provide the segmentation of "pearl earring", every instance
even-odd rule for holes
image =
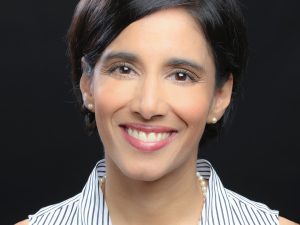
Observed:
[[[218,120],[216,119],[218,118],[214,117],[212,119],[212,123],[215,124],[216,124]]]
[[[94,109],[94,105],[90,103],[90,104],[87,105],[87,108],[92,111]]]

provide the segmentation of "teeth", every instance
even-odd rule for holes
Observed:
[[[162,133],[158,133],[157,136],[158,141],[159,140],[163,140],[162,135]]]
[[[168,133],[162,133],[162,137],[160,138],[165,139],[170,135]]]
[[[147,137],[146,133],[142,132],[137,132],[139,133],[138,138],[139,139],[145,142],[147,141]]]
[[[129,128],[127,129],[127,133],[131,136],[144,142],[158,142],[167,138],[172,134],[170,133],[156,133],[152,132],[147,134],[147,133],[133,129]]]
[[[155,142],[156,140],[156,135],[153,133],[149,133],[148,136],[148,140],[151,142]]]

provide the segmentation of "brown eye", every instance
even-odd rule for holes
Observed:
[[[174,71],[173,71],[168,75],[167,79],[173,81],[179,85],[183,85],[192,84],[198,82],[200,78],[198,76],[191,72],[187,70],[183,69],[178,69]]]
[[[119,68],[117,69],[119,73],[124,74],[130,74],[131,70],[129,67],[125,66],[119,66],[121,67],[117,67]]]
[[[132,66],[126,63],[122,63],[124,62],[120,63],[117,63],[113,65],[109,68],[106,71],[107,74],[115,78],[122,79],[132,79],[138,76],[138,73],[134,70]],[[105,71],[104,72],[105,74]]]
[[[181,81],[185,81],[189,78],[188,77],[185,73],[181,72],[178,72],[176,73],[174,78],[176,79],[174,80]]]

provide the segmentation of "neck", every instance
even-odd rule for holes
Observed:
[[[203,204],[203,196],[198,178],[197,178],[195,169],[195,162],[187,164],[194,167],[189,166],[183,169],[178,169],[171,174],[152,182],[139,181],[130,179],[117,170],[112,162],[107,161],[107,178],[103,189],[112,220],[114,224],[130,225],[141,224],[145,225],[150,224],[162,225],[169,224],[197,224],[200,216]]]

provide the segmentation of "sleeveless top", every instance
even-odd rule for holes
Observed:
[[[201,214],[201,220],[198,225],[279,225],[278,211],[269,209],[265,204],[252,201],[234,192],[224,188],[217,174],[209,162],[200,158],[197,162],[197,170],[204,178],[208,180],[208,186],[205,204]],[[81,193],[69,199],[57,204],[42,208],[35,215],[29,215],[29,225],[112,225],[108,209],[98,180],[105,175],[106,169],[104,160],[100,160],[96,165]]]

